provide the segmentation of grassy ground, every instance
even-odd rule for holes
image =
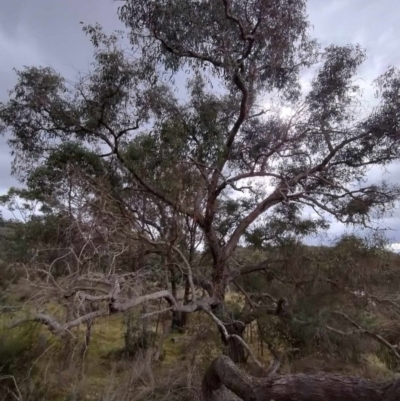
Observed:
[[[27,361],[16,359],[16,363],[27,367],[23,372],[17,371],[18,380],[24,396],[21,401],[35,401],[40,399],[54,401],[90,400],[109,401],[137,401],[152,400],[163,401],[195,399],[202,373],[211,361],[222,352],[220,339],[214,325],[206,315],[198,313],[190,315],[187,330],[183,333],[171,332],[164,338],[162,359],[155,363],[151,361],[149,354],[143,353],[132,359],[121,358],[121,351],[124,346],[124,319],[122,315],[115,315],[97,320],[93,326],[90,346],[83,357],[79,352],[82,347],[84,335],[84,327],[72,330],[75,337],[74,345],[68,355],[64,352],[65,344],[53,335],[43,326],[24,326],[9,330],[5,328],[10,318],[0,314],[0,360],[13,352],[18,358],[27,353],[29,357]],[[377,380],[391,377],[392,373],[382,361],[374,354],[362,355],[362,363],[355,365],[337,366],[325,356],[314,355],[284,366],[282,373],[297,371],[310,372],[329,369],[346,374],[358,375]],[[246,340],[253,348],[259,359],[267,366],[271,357],[265,346],[263,356],[259,350],[256,327],[252,326],[245,334]],[[242,296],[231,292],[227,301],[231,307],[240,307],[243,303]],[[46,305],[46,311],[62,318],[62,310],[58,305]],[[27,316],[33,312],[29,307],[24,307],[15,314],[14,318]],[[155,319],[149,326],[154,332],[157,327]],[[66,366],[64,362],[73,354],[71,365]],[[158,324],[158,341],[161,334],[161,325]],[[0,372],[0,377],[7,372]]]

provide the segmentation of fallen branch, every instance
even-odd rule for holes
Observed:
[[[13,328],[29,322],[35,322],[40,323],[48,327],[51,332],[56,335],[62,335],[68,332],[69,330],[82,324],[100,317],[108,316],[109,312],[105,310],[88,313],[78,318],[70,321],[62,325],[53,317],[47,314],[41,313],[29,318],[17,319],[7,326],[7,328],[11,329]]]
[[[318,374],[314,375],[300,374],[295,374],[279,376],[273,375],[263,378],[256,378],[240,371],[236,365],[227,356],[222,356],[214,360],[204,376],[202,384],[203,401],[213,401],[213,392],[224,386],[245,401],[338,401],[400,401],[400,379],[384,383],[377,383],[357,377],[350,377],[331,374]]]
[[[68,322],[64,324],[60,324],[55,318],[47,314],[41,313],[29,318],[19,319],[14,321],[6,327],[10,329],[28,322],[37,322],[46,325],[53,334],[58,335],[63,335],[71,329],[87,322],[92,321],[100,317],[105,317],[112,314],[121,313],[133,308],[146,302],[152,301],[160,299],[164,299],[171,305],[170,309],[177,311],[190,313],[197,311],[200,307],[205,308],[212,302],[212,298],[200,300],[195,303],[190,303],[186,305],[180,305],[169,291],[164,290],[154,293],[145,295],[131,299],[127,301],[121,302],[117,299],[110,302],[108,309],[88,313]]]

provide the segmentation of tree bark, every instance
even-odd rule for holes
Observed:
[[[177,330],[175,331],[181,332],[183,331],[186,323],[186,319],[187,315],[180,311],[173,310],[172,313],[172,330]],[[171,286],[172,294],[176,300],[178,295],[177,290],[177,279],[176,272],[173,266],[172,265],[170,269],[171,275]],[[186,294],[186,285],[185,287],[185,296]]]
[[[264,314],[281,316],[282,318],[286,318],[286,309],[282,306],[288,302],[284,299],[279,300],[276,308],[269,308],[263,305],[258,306],[252,309],[248,310],[248,304],[246,304],[237,320],[230,323],[225,323],[224,325],[229,335],[233,334],[242,338],[246,329],[253,321],[257,320],[260,315]],[[234,337],[227,340],[222,332],[221,333],[222,340],[228,347],[228,355],[234,363],[242,363],[247,361],[247,352],[240,341]],[[226,321],[230,318],[226,314],[221,316],[220,320]]]
[[[85,358],[91,341],[92,331],[92,327],[93,323],[92,321],[88,321],[86,324],[86,329],[84,339],[81,350],[81,360],[83,361]]]
[[[172,314],[172,330],[176,331],[181,333],[185,331],[185,328],[188,314],[184,312],[180,311],[173,311]]]
[[[222,336],[224,342],[228,347],[228,355],[234,363],[241,363],[245,362],[247,358],[247,354],[245,349],[240,341],[236,338],[231,338],[227,340]],[[229,335],[233,334],[237,335],[242,338],[245,330],[246,326],[238,322],[234,322],[229,324],[225,324],[225,327]]]
[[[225,293],[228,281],[226,264],[219,261],[214,261],[213,268],[212,278],[213,296],[214,298],[222,303],[225,298]]]
[[[214,401],[213,392],[224,386],[245,401],[367,401],[400,401],[400,379],[384,383],[376,383],[356,377],[349,377],[322,373],[315,375],[298,374],[281,376],[273,375],[262,379],[250,376],[240,371],[228,357],[224,356],[216,358],[204,376],[202,385],[203,401]]]

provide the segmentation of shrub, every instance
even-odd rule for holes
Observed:
[[[147,325],[142,325],[138,322],[133,313],[127,313],[125,320],[124,344],[125,343],[123,352],[124,356],[129,357],[134,357],[139,351],[148,349],[153,346],[155,338],[155,333],[147,329]]]
[[[39,340],[40,332],[38,325],[32,324],[28,324],[12,330],[3,329],[0,333],[0,400],[2,401],[14,399],[17,392],[21,398],[31,401],[42,399],[43,393],[38,376],[39,370],[36,365],[35,362],[39,356],[40,352]]]

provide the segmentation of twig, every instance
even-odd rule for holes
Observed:
[[[14,391],[9,390],[12,395],[13,395],[15,399],[19,401],[23,401],[23,398],[16,381],[14,376],[12,375],[3,375],[5,376],[0,376],[0,380],[4,380],[9,379],[13,381],[15,387],[18,394],[18,395],[13,392]]]

